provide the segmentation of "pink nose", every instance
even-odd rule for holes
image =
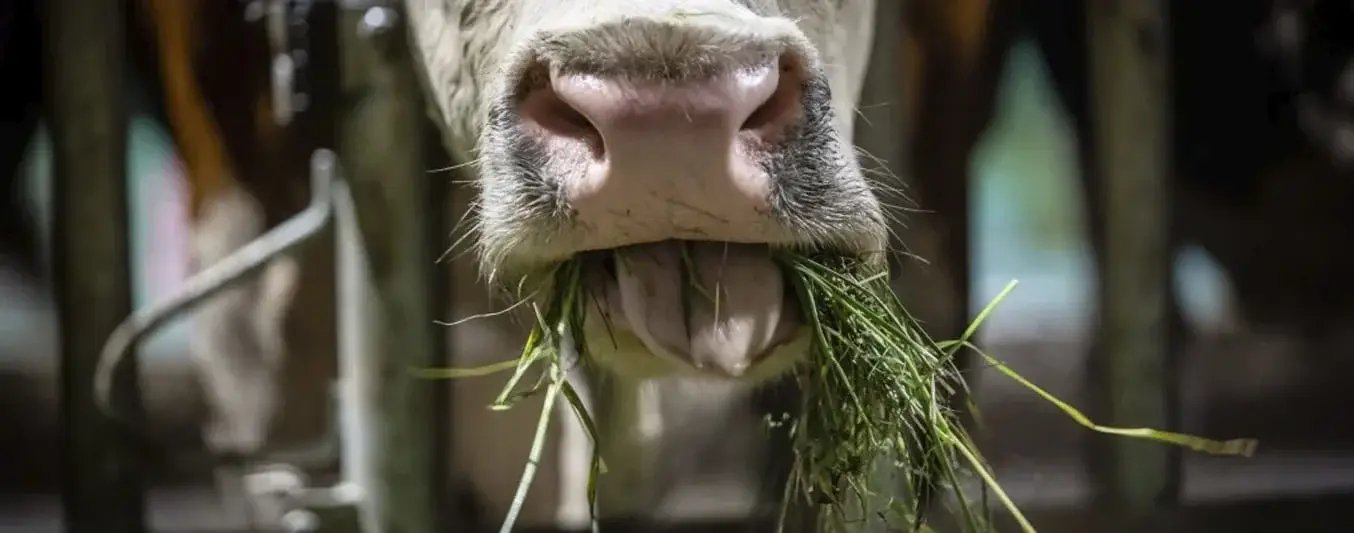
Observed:
[[[775,96],[781,80],[779,69],[769,66],[722,75],[708,80],[681,82],[632,82],[586,75],[568,75],[552,78],[552,87],[562,102],[581,115],[600,133],[604,147],[622,142],[628,131],[636,129],[656,129],[677,133],[683,130],[701,129],[731,137],[739,131],[747,130],[766,135],[772,131],[756,131],[777,125],[777,119],[788,119],[794,110],[794,101],[773,101]]]
[[[652,81],[578,74],[552,76],[550,86],[528,95],[519,110],[530,132],[547,147],[556,175],[565,176],[561,191],[580,222],[601,230],[585,247],[599,249],[675,238],[740,242],[767,242],[773,179],[763,168],[801,116],[802,79],[795,70],[766,65],[699,79]]]

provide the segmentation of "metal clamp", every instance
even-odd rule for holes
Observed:
[[[333,215],[332,185],[336,174],[337,156],[331,150],[318,150],[311,159],[312,202],[304,211],[283,223],[211,266],[190,277],[178,292],[161,302],[136,311],[114,330],[101,353],[94,379],[96,405],[109,417],[124,424],[131,423],[117,412],[113,386],[114,378],[131,348],[172,319],[187,311],[200,302],[244,281],[247,277],[260,271],[272,260],[290,252],[317,236],[332,223]]]
[[[243,281],[266,266],[270,261],[293,250],[313,238],[330,225],[334,218],[333,183],[338,179],[337,156],[330,150],[319,150],[312,156],[311,167],[313,192],[311,205],[304,211],[206,269],[189,278],[178,292],[160,303],[138,310],[115,329],[102,351],[95,377],[95,402],[105,414],[139,436],[139,428],[120,415],[115,406],[113,379],[131,348],[173,318],[192,309],[195,305]],[[333,400],[335,415],[325,435],[315,443],[290,450],[281,450],[244,461],[256,465],[243,475],[245,503],[254,511],[278,510],[281,522],[289,531],[313,533],[332,530],[320,518],[320,511],[349,510],[355,511],[363,493],[355,485],[342,483],[331,487],[309,487],[307,477],[298,469],[337,459],[341,444],[337,413],[342,405],[335,396]],[[214,464],[236,463],[221,456],[215,458]]]

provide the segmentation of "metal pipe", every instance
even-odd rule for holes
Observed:
[[[379,447],[379,436],[373,433],[379,415],[375,412],[380,399],[371,397],[379,392],[373,378],[381,369],[372,367],[370,358],[362,356],[373,341],[366,330],[376,317],[369,306],[376,298],[368,281],[370,277],[365,248],[353,213],[355,209],[349,188],[341,183],[335,191],[337,217],[336,224],[337,284],[340,296],[339,307],[338,415],[341,440],[341,460],[342,482],[367,489],[360,503],[362,532],[373,533],[381,530],[374,520],[370,491],[377,484],[370,454]]]
[[[328,226],[333,215],[332,173],[335,157],[332,152],[320,150],[312,158],[312,199],[307,209],[271,230],[218,262],[190,277],[178,292],[161,302],[137,311],[118,325],[108,337],[100,355],[94,379],[95,401],[107,416],[127,424],[133,429],[138,427],[117,407],[120,401],[115,388],[115,377],[127,367],[126,358],[133,346],[175,317],[189,310],[195,305],[257,274],[274,259],[299,247],[318,235]]]
[[[127,116],[124,86],[125,53],[121,5],[117,0],[56,0],[43,3],[48,118],[52,136],[54,173],[53,196],[53,266],[61,336],[60,383],[61,446],[64,471],[63,500],[67,532],[139,533],[146,530],[144,485],[134,447],[126,436],[100,415],[92,390],[101,342],[132,309],[127,162]],[[109,387],[121,390],[119,408],[133,418],[140,418],[139,372],[135,360],[109,379]]]
[[[447,494],[440,488],[448,473],[434,468],[444,450],[436,449],[437,431],[447,423],[436,419],[432,381],[418,379],[408,370],[441,363],[445,332],[434,325],[432,281],[437,272],[428,226],[432,216],[423,148],[424,101],[408,45],[402,13],[386,5],[348,5],[341,5],[339,40],[345,108],[339,135],[343,178],[337,191],[340,313],[340,397],[345,401],[343,467],[346,480],[364,488],[361,518],[366,533],[421,533],[450,529],[437,525],[439,500]]]

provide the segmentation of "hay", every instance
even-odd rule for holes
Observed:
[[[783,508],[810,505],[819,531],[841,530],[881,513],[895,528],[899,519],[917,530],[928,504],[944,490],[954,494],[964,531],[984,531],[985,513],[978,513],[959,489],[960,464],[976,462],[977,455],[947,399],[966,391],[950,354],[938,349],[899,303],[889,285],[887,274],[854,259],[784,253],[777,257],[794,286],[815,339],[810,363],[795,374],[805,400],[791,430],[795,457]],[[898,472],[908,503],[897,501],[869,483],[881,461]],[[882,509],[870,508],[883,496]]]
[[[948,494],[963,532],[990,531],[987,495],[989,490],[1027,533],[1035,530],[1003,491],[947,401],[967,390],[953,362],[954,352],[966,347],[975,350],[991,365],[1065,411],[1077,422],[1095,431],[1176,444],[1211,453],[1251,455],[1256,443],[1248,439],[1220,442],[1148,429],[1111,428],[1095,425],[1082,414],[1031,383],[968,342],[978,326],[1014,287],[1014,281],[982,311],[960,340],[935,343],[924,334],[889,287],[887,273],[854,258],[776,250],[775,257],[792,284],[814,336],[812,356],[792,374],[804,394],[800,411],[789,416],[794,460],[782,502],[781,519],[813,517],[812,531],[858,530],[869,520],[883,520],[891,530],[922,530],[926,506]],[[509,409],[517,400],[545,391],[546,401],[518,491],[500,531],[511,530],[538,465],[555,399],[562,394],[596,444],[598,432],[581,399],[564,378],[564,367],[588,353],[578,333],[584,315],[580,259],[556,265],[548,274],[546,308],[529,298],[537,322],[519,359],[473,369],[419,369],[417,375],[428,378],[461,378],[511,370],[515,372],[490,409]],[[595,448],[587,489],[595,519],[597,478],[606,468]],[[960,489],[960,479],[975,474],[985,486],[980,502],[974,502]],[[544,366],[534,386],[519,390],[528,371]],[[874,480],[881,469],[901,482]]]

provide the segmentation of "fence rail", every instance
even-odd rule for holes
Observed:
[[[246,474],[259,490],[252,497],[280,512],[283,525],[295,531],[389,533],[441,531],[451,518],[436,505],[451,493],[447,488],[447,384],[414,379],[408,367],[447,364],[447,354],[433,317],[448,303],[432,251],[446,228],[439,209],[447,192],[425,176],[423,105],[399,10],[386,2],[338,2],[345,109],[341,110],[340,154],[321,149],[311,161],[312,201],[307,209],[189,279],[170,298],[135,312],[131,310],[125,171],[125,111],[122,107],[121,25],[110,23],[121,15],[115,0],[102,0],[93,7],[68,5],[58,1],[51,12],[52,116],[57,178],[58,289],[61,293],[67,488],[64,498],[71,532],[146,532],[144,493],[133,451],[141,439],[139,401],[135,347],[175,317],[263,270],[273,259],[289,254],[337,225],[340,308],[340,369],[335,417],[344,479],[334,487],[311,487],[297,466],[322,458],[304,450],[251,458],[217,457],[215,462],[263,465]],[[320,452],[335,448],[323,441]]]

